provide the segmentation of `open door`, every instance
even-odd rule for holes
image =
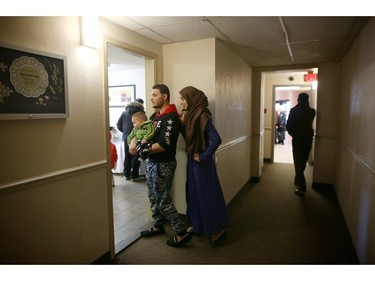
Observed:
[[[113,210],[114,232],[114,242],[115,254],[122,250],[139,238],[141,231],[149,227],[149,202],[147,194],[147,189],[145,181],[133,181],[124,179],[124,161],[126,156],[124,150],[124,141],[122,137],[122,132],[118,130],[117,123],[126,106],[129,102],[133,102],[137,99],[143,99],[147,116],[151,115],[147,110],[149,99],[148,91],[151,91],[151,85],[155,83],[154,74],[154,70],[155,58],[147,54],[142,54],[137,51],[117,45],[118,44],[107,43],[107,61],[108,67],[107,72],[109,128],[111,129],[111,142],[115,144],[118,156],[117,164],[112,170],[114,182],[111,195]],[[140,175],[144,175],[144,164],[140,164]]]

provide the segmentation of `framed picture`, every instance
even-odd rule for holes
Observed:
[[[128,103],[135,100],[136,94],[136,86],[134,85],[122,85],[118,86],[109,86],[109,106],[114,107],[123,107]]]
[[[67,118],[69,115],[68,111],[67,76],[66,57],[58,55],[8,45],[0,43],[0,120],[23,119],[62,118]]]

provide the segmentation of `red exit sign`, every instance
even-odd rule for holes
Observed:
[[[304,82],[310,82],[317,81],[318,79],[318,74],[316,73],[307,73],[309,74],[305,74],[304,77]]]

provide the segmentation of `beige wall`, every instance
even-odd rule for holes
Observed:
[[[338,131],[339,137],[336,162],[337,174],[335,185],[338,197],[359,258],[362,264],[375,264],[375,208],[371,206],[375,203],[375,131],[373,127],[375,116],[375,97],[374,93],[375,85],[374,75],[375,71],[375,20],[371,19],[368,24],[357,39],[343,61],[342,74],[342,84],[341,91],[338,101],[340,110],[338,117]]]
[[[90,263],[113,250],[113,228],[111,190],[107,161],[108,147],[108,111],[106,107],[105,88],[105,50],[102,43],[96,50],[80,45],[80,17],[0,17],[0,41],[8,44],[66,56],[70,118],[65,119],[0,121],[1,138],[0,183],[0,263]],[[133,46],[161,57],[162,48],[159,44],[102,20],[100,24],[100,37],[118,41]],[[157,63],[156,76],[161,77],[161,61]]]
[[[193,86],[199,88],[207,95],[210,105],[209,107],[214,115],[215,79],[215,39],[208,39],[202,40],[163,45],[163,71],[164,83],[169,87],[171,95],[171,103],[175,103],[179,111],[181,111],[180,98],[179,91],[186,86]],[[185,214],[186,210],[185,188],[186,176],[186,165],[185,146],[181,134],[178,141],[177,158],[177,165],[172,192],[174,203],[180,214]]]
[[[222,144],[216,154],[217,160],[217,168],[223,190],[227,203],[234,197],[251,177],[251,165],[250,161],[251,157],[251,108],[252,102],[251,81],[252,69],[236,54],[227,47],[220,41],[216,39],[216,62],[215,79],[216,83],[215,92],[215,124],[222,137]]]
[[[340,93],[341,69],[341,64],[337,63],[328,63],[319,65],[319,81],[317,97],[316,133],[314,148],[314,158],[313,183],[329,184],[334,184],[335,178],[335,167],[337,164],[335,161],[337,142],[338,112],[338,102]]]
[[[213,114],[214,123],[223,141],[216,154],[218,171],[227,204],[246,182],[250,176],[250,140],[251,68],[240,58],[219,41],[213,38],[211,39],[164,45],[163,48],[164,82],[169,86],[171,91],[174,95],[172,101],[176,103],[180,109],[178,92],[185,86],[191,85],[203,90],[208,97],[210,105],[209,107]],[[178,211],[185,214],[186,208],[185,198],[186,162],[183,139],[179,137],[178,164],[174,184],[174,198]],[[228,161],[232,165],[227,165]]]
[[[19,17],[9,18],[0,17],[1,33],[0,41],[19,46],[66,56],[67,64],[68,89],[70,118],[64,119],[44,120],[0,121],[2,136],[0,143],[2,150],[0,177],[0,184],[6,184],[15,182],[57,171],[98,161],[105,160],[106,154],[105,149],[96,149],[100,147],[105,148],[106,137],[102,134],[104,130],[103,105],[104,101],[103,88],[103,61],[101,50],[94,50],[80,45],[79,17],[63,18],[44,17],[26,18]],[[96,130],[87,129],[96,127]]]

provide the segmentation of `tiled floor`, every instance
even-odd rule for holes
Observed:
[[[277,163],[288,163],[292,164],[293,162],[292,143],[292,139],[290,135],[286,133],[284,143],[284,145],[280,144],[274,144],[274,162]]]
[[[136,240],[139,236],[140,231],[148,227],[149,221],[149,202],[147,194],[147,189],[145,181],[134,182],[125,180],[123,176],[114,174],[115,185],[113,188],[113,204],[114,220],[115,242],[115,253],[117,253]]]

